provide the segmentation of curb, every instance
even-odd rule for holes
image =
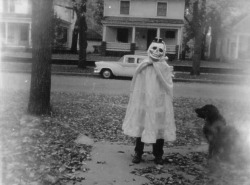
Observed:
[[[216,67],[200,66],[200,73],[206,73],[225,74],[238,74],[247,75],[250,73],[247,71],[243,68],[238,68]],[[78,64],[78,60],[74,59],[70,59],[58,58],[55,57],[51,59],[51,64],[62,65],[76,65]],[[32,58],[23,57],[3,56],[1,59],[2,61],[7,63],[11,61],[12,62],[31,63],[32,63]],[[170,64],[174,67],[174,71],[181,72],[190,72],[192,68],[193,67],[189,65],[185,65],[175,64],[170,62]],[[90,67],[94,67],[95,66],[95,62],[93,58],[87,58],[86,63],[86,65]]]
[[[216,84],[239,84],[236,82],[232,81],[228,81],[210,80],[206,80],[190,79],[178,78],[174,78],[173,81],[174,82],[195,83],[199,83]],[[68,76],[80,76],[93,77],[97,77],[101,76],[97,74],[85,73],[80,73],[62,72],[52,72],[51,75],[56,75],[61,76],[59,75]],[[8,73],[31,73],[31,71],[15,70],[3,70],[2,68],[1,72]]]
[[[200,83],[215,84],[223,84],[234,85],[238,84],[237,82],[229,81],[220,81],[216,80],[218,81],[212,80],[205,80],[189,79],[180,78],[176,79],[173,79],[173,82],[179,82],[194,83]]]

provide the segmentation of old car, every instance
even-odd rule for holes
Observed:
[[[95,62],[96,68],[95,66],[94,73],[96,74],[100,74],[102,77],[107,79],[115,76],[126,77],[132,77],[135,72],[136,68],[140,62],[141,62],[148,56],[134,55],[125,55],[122,57],[117,61],[99,61]]]

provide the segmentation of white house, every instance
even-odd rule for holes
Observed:
[[[241,20],[230,29],[230,32],[225,33],[221,40],[218,44],[218,51],[217,55],[219,55],[221,59],[221,60],[232,61],[250,61],[250,15],[248,15]]]
[[[31,18],[32,10],[31,0],[0,0],[0,20],[1,30],[0,35],[1,43],[2,47],[8,48],[19,49],[26,49],[32,47],[31,32],[32,26],[32,22]],[[61,20],[61,26],[63,31],[60,36],[65,43],[65,48],[70,48],[72,39],[72,30],[74,29],[74,25],[76,18],[71,7],[71,1],[54,0],[54,9],[55,13]]]
[[[27,48],[31,47],[31,5],[30,0],[0,0],[0,18],[1,32],[0,37],[1,45],[13,48]]]
[[[179,57],[179,53],[181,50],[182,37],[184,22],[184,18],[185,0],[104,0],[104,10],[103,31],[102,48],[103,54],[111,54],[116,52],[133,53],[141,53],[145,52],[152,41],[156,36],[163,39],[167,46],[168,53],[173,54]]]
[[[0,37],[2,46],[8,48],[22,49],[22,48],[26,49],[32,47],[31,34],[32,22],[31,18],[32,10],[31,0],[0,0],[0,14],[1,18],[0,20],[1,28],[1,32]],[[65,47],[68,48],[71,46],[72,30],[74,29],[74,25],[76,17],[73,11],[70,7],[71,5],[71,1],[60,1],[54,0],[54,9],[55,13],[61,20],[61,26],[63,31],[60,36],[65,43]]]
[[[5,48],[19,50],[24,50],[28,49],[32,47],[31,32],[32,26],[32,22],[31,18],[32,10],[31,0],[0,0],[0,42],[1,46]],[[72,8],[72,0],[54,0],[53,3],[55,15],[60,19],[60,25],[62,32],[56,37],[61,39],[60,40],[64,47],[67,49],[71,48],[72,39],[72,35],[76,19],[76,16]],[[87,34],[88,44],[87,52],[96,52],[98,47],[97,46],[101,44],[101,36],[93,30],[88,30]]]
[[[74,29],[74,25],[76,20],[76,16],[72,8],[71,1],[67,0],[64,1],[60,0],[54,0],[54,11],[57,16],[57,17],[61,19],[61,24],[60,26],[64,29],[62,29],[63,31],[60,36],[63,41],[65,42],[64,45],[65,48],[70,48],[71,46],[72,38],[72,34]]]

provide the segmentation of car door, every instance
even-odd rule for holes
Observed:
[[[122,65],[123,69],[121,72],[121,76],[132,77],[134,73],[137,66],[138,65],[136,60],[137,58],[133,56],[125,56],[124,61]]]

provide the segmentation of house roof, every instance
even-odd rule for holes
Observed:
[[[70,26],[71,24],[71,23],[67,21],[60,18],[58,19],[60,19],[60,23],[65,26]]]
[[[248,15],[243,15],[243,18],[234,25],[233,28],[235,31],[239,31],[249,33],[250,29],[250,24],[249,26],[250,18],[250,14],[246,14]]]
[[[98,33],[92,29],[88,29],[87,32],[87,40],[97,41],[101,41],[102,40],[102,36]]]
[[[129,17],[118,17],[110,16],[108,17],[104,17],[104,19],[102,22],[103,24],[128,25],[138,25],[143,26],[158,25],[175,24],[180,25],[184,24],[184,21],[181,19],[165,19],[151,18],[147,18]]]

